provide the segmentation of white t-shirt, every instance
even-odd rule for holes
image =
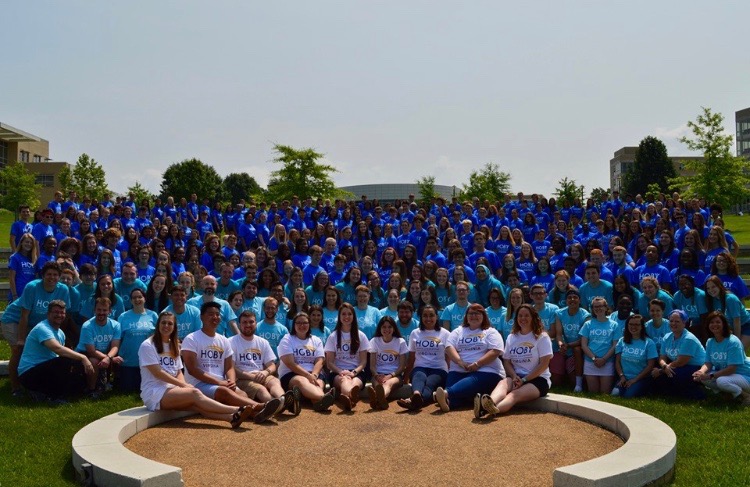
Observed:
[[[409,339],[409,351],[415,353],[415,358],[414,367],[420,367],[434,369],[448,370],[448,366],[445,357],[445,349],[450,333],[442,327],[438,330],[423,330],[417,329],[411,332]]]
[[[259,336],[255,336],[250,340],[245,339],[242,335],[234,335],[229,340],[233,353],[235,368],[243,372],[251,372],[263,370],[265,364],[275,361],[277,357],[269,343],[265,338]]]
[[[165,372],[176,378],[183,366],[183,365],[180,357],[171,357],[169,343],[163,343],[163,354],[158,354],[152,339],[146,339],[139,347],[138,353],[141,377],[141,397],[144,401],[144,404],[151,410],[156,410],[163,394],[167,389],[175,387],[156,378],[147,367],[151,365],[159,365]]]
[[[468,327],[460,326],[450,333],[447,343],[446,348],[452,347],[456,350],[463,361],[469,364],[481,359],[484,354],[489,350],[498,350],[502,353],[504,349],[504,343],[501,335],[493,328],[472,330]],[[504,368],[499,358],[497,358],[490,363],[479,368],[477,372],[487,372],[494,373],[505,376]],[[468,373],[465,369],[456,363],[451,362],[449,371],[453,372]]]
[[[306,339],[299,339],[296,335],[290,334],[286,334],[281,340],[278,347],[279,357],[287,355],[292,355],[295,363],[308,372],[312,372],[316,361],[319,358],[324,357],[324,351],[322,341],[317,337],[312,335]],[[279,366],[279,378],[293,371],[291,371],[284,363],[281,359]]]
[[[359,365],[359,353],[369,351],[369,341],[366,336],[361,330],[358,334],[360,342],[358,353],[350,354],[350,348],[351,340],[350,333],[341,331],[341,345],[339,349],[337,342],[336,332],[332,331],[326,342],[324,352],[335,352],[335,363],[337,367],[343,370],[352,370]]]
[[[390,342],[386,342],[380,337],[374,337],[369,344],[369,353],[376,353],[376,369],[378,374],[390,374],[394,372],[398,369],[400,356],[408,353],[408,348],[403,338],[392,338]]]
[[[553,355],[551,340],[545,331],[538,338],[531,332],[527,334],[509,334],[505,349],[504,358],[512,363],[514,369],[517,375],[524,377],[534,370],[538,366],[540,357]],[[549,385],[551,385],[550,381],[551,375],[549,367],[539,376],[547,379]]]
[[[224,336],[217,333],[212,337],[205,334],[201,329],[188,335],[184,340],[182,344],[183,351],[193,351],[197,356],[197,363],[199,368],[206,373],[220,380],[225,380],[225,375],[224,360],[233,355],[233,351],[228,339]],[[188,383],[195,385],[202,382],[191,376],[186,369],[185,376]]]

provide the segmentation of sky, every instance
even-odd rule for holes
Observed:
[[[110,188],[120,193],[137,182],[158,193],[165,168],[193,156],[214,167],[221,176],[246,171],[265,187],[274,165],[274,144],[316,148],[340,171],[333,176],[337,185],[410,182],[433,175],[437,184],[462,186],[470,173],[493,161],[511,175],[511,190],[550,195],[564,176],[590,189],[609,186],[608,163],[615,151],[652,135],[662,139],[671,155],[691,155],[679,139],[704,106],[724,115],[726,131],[734,135],[734,112],[750,106],[750,67],[747,37],[750,1],[649,1],[567,2],[325,1],[305,2],[151,1],[108,2],[0,0],[3,74],[0,78],[0,121],[50,141],[51,159],[73,163],[84,151],[104,166]]]

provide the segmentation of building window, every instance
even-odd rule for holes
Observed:
[[[30,162],[30,153],[26,151],[20,151],[20,162]]]
[[[42,156],[40,155],[35,155],[37,154],[33,155],[33,162],[36,162],[41,163],[42,161]]]
[[[52,174],[40,174],[36,176],[36,183],[41,185],[43,187],[54,187],[54,175]]]
[[[6,142],[4,141],[0,141],[0,167],[4,167],[7,163],[8,162],[7,157],[8,147]]]

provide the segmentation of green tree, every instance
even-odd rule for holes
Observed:
[[[702,112],[695,121],[689,121],[688,126],[693,134],[693,138],[683,137],[679,139],[692,151],[697,151],[703,153],[703,160],[686,160],[682,161],[688,175],[677,177],[671,180],[674,188],[678,189],[683,197],[694,198],[692,197],[704,198],[711,203],[719,203],[726,209],[732,204],[738,203],[750,194],[748,189],[750,162],[741,157],[734,156],[732,150],[734,136],[723,133],[723,116],[719,113],[713,113],[710,108],[702,107]]]
[[[672,161],[668,155],[666,147],[663,142],[653,136],[647,136],[639,144],[632,169],[625,174],[622,186],[624,193],[634,196],[638,194],[644,195],[651,184],[657,184],[661,192],[667,192],[670,186],[670,179],[677,176]]]
[[[575,180],[565,177],[558,182],[558,187],[553,194],[556,196],[556,202],[559,207],[566,202],[572,206],[576,198],[582,201],[584,198],[584,191],[585,189],[583,185],[578,186]]]
[[[468,184],[464,184],[460,196],[461,201],[477,197],[481,201],[487,200],[491,202],[502,201],[505,193],[510,192],[510,183],[511,175],[500,170],[498,165],[490,162],[485,164],[481,170],[477,171],[472,171],[469,176]]]
[[[598,203],[604,199],[609,198],[609,190],[601,187],[597,187],[591,190],[590,198],[594,200],[594,203]]]
[[[263,190],[254,178],[245,172],[239,173],[231,173],[225,177],[223,183],[225,195],[228,197],[231,203],[236,203],[243,199],[247,201],[252,198],[257,198],[263,195]]]
[[[2,193],[0,196],[0,206],[9,210],[16,214],[20,205],[27,205],[33,210],[40,206],[40,202],[38,196],[42,186],[36,183],[36,175],[30,172],[24,164],[19,162],[15,162],[8,164],[0,170],[0,183],[2,186]]]
[[[273,162],[283,165],[280,169],[271,172],[267,192],[267,198],[272,201],[281,201],[285,199],[290,199],[295,195],[302,199],[309,197],[334,198],[352,197],[350,193],[339,190],[335,185],[331,175],[339,171],[332,165],[319,162],[325,155],[310,148],[296,149],[290,146],[276,144],[273,149],[277,155]]]
[[[417,179],[416,183],[419,190],[419,197],[418,202],[421,207],[429,209],[433,199],[437,196],[435,189],[435,176],[424,176],[421,178]]]
[[[59,179],[63,192],[75,191],[81,200],[86,196],[100,200],[106,194],[110,192],[106,180],[106,175],[102,165],[85,153],[83,153],[74,165],[72,169],[68,166],[64,167],[59,174]]]
[[[655,202],[662,192],[660,187],[657,183],[649,184],[645,194],[641,195],[649,202]]]
[[[147,199],[151,201],[155,201],[155,195],[149,191],[149,190],[142,186],[140,182],[136,181],[134,185],[127,188],[127,192],[128,194],[132,193],[133,194],[138,205],[144,200]]]
[[[169,196],[173,196],[177,202],[182,198],[190,199],[191,194],[195,193],[199,199],[208,198],[213,201],[224,201],[223,180],[213,167],[206,164],[194,158],[170,165],[164,173],[161,184],[162,200]]]

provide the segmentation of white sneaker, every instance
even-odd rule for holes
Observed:
[[[446,391],[440,386],[435,392],[436,401],[438,404],[442,412],[449,412],[450,408],[447,401]]]
[[[573,392],[578,393],[584,392],[583,391],[583,389],[581,385],[576,385],[574,388]]]
[[[611,392],[611,395],[614,396],[619,396],[621,392],[619,388],[615,387]]]

